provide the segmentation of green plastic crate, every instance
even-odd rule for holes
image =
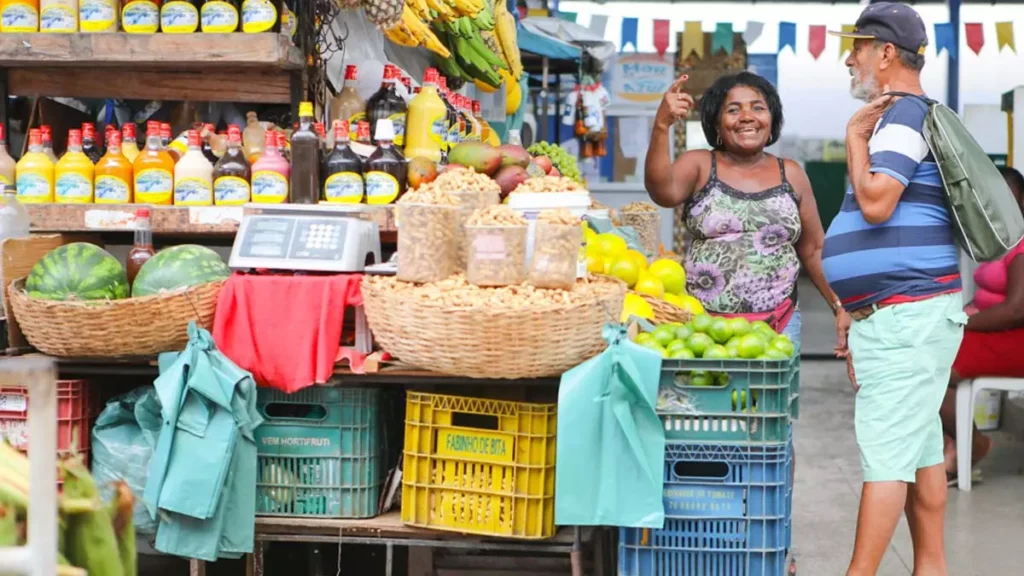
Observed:
[[[659,416],[664,424],[667,441],[746,443],[754,442],[785,443],[788,439],[788,429],[798,388],[799,370],[799,358],[795,357],[786,360],[774,361],[748,360],[681,360],[667,359],[663,360],[659,394]],[[696,370],[722,375],[712,386],[692,385],[692,377]]]
[[[308,516],[334,518],[368,518],[376,515],[382,480],[382,446],[379,427],[380,392],[374,389],[338,388],[313,386],[292,394],[261,388],[258,392],[258,409],[265,421],[255,432],[258,451],[257,488],[257,515]]]

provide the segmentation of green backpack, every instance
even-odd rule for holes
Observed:
[[[1024,238],[1024,218],[1020,206],[999,170],[963,124],[957,114],[943,104],[921,96],[902,92],[889,92],[896,96],[917,98],[929,106],[923,130],[925,140],[937,164],[959,244],[971,259],[977,262],[987,262],[1001,259]]]

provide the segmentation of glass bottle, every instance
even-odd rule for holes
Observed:
[[[171,205],[173,201],[173,183],[174,161],[169,152],[161,146],[161,132],[159,128],[147,134],[146,147],[137,157],[133,165],[134,179],[134,193],[136,202],[161,205]]]
[[[252,200],[256,203],[280,203],[287,202],[289,198],[289,181],[291,170],[289,163],[280,153],[278,148],[274,144],[281,132],[267,131],[265,135],[265,150],[258,160],[252,164]]]
[[[142,266],[155,255],[149,208],[138,208],[135,214],[135,226],[133,246],[126,257],[126,272],[129,285],[133,284],[134,280]]]
[[[292,161],[290,191],[292,203],[303,204],[316,204],[319,200],[320,179],[319,175],[320,161],[320,139],[314,129],[314,122],[313,104],[309,102],[301,102],[299,109],[299,128],[292,134],[291,143],[291,153]]]
[[[280,28],[281,0],[243,0],[241,7],[241,24],[243,32],[248,33],[279,32]]]
[[[82,138],[82,151],[95,165],[102,157],[104,152],[100,145],[97,143],[95,135],[95,123],[83,123],[81,128]]]
[[[53,145],[52,134],[52,128],[48,125],[41,125],[39,129],[42,137],[42,151],[55,163],[59,160],[55,153]]]
[[[208,206],[213,205],[213,175],[214,167],[201,151],[201,138],[198,130],[188,130],[188,150],[175,165],[174,178],[175,182],[174,205]]]
[[[243,133],[243,141],[245,153],[251,163],[257,159],[264,150],[265,138],[265,130],[260,124],[256,112],[251,111],[246,114],[247,119],[247,123]]]
[[[241,205],[249,202],[251,195],[251,166],[242,150],[242,140],[240,128],[236,125],[230,125],[228,129],[228,143],[224,156],[217,161],[213,171],[214,183],[214,204],[219,205]]]
[[[93,162],[83,151],[83,133],[79,130],[73,129],[69,131],[67,149],[55,166],[55,202],[60,203],[93,203],[93,186],[95,174],[95,167]]]
[[[370,121],[371,133],[375,135],[379,121],[383,119],[391,120],[395,136],[394,145],[400,147],[404,146],[404,133],[407,108],[405,101],[398,93],[395,85],[400,73],[397,67],[392,64],[387,64],[384,71],[384,75],[380,89],[367,100],[367,114]]]
[[[363,167],[361,159],[349,146],[349,135],[350,131],[347,120],[334,120],[335,147],[325,159],[323,168],[324,178],[324,200],[331,203],[361,203],[364,195]]]
[[[119,204],[132,203],[133,199],[132,189],[133,175],[133,169],[132,162],[122,153],[121,134],[115,130],[109,136],[107,151],[95,168],[95,203],[100,204],[104,203]]]
[[[332,122],[336,120],[347,120],[351,131],[349,138],[354,138],[358,122],[366,119],[366,110],[367,102],[358,94],[357,81],[358,69],[356,65],[346,65],[344,85],[340,93],[332,99],[329,109],[329,118]],[[329,141],[329,145],[333,147],[334,143]],[[333,137],[332,133],[329,137]]]
[[[0,207],[0,243],[9,238],[29,237],[30,231],[30,216],[27,210],[18,200],[14,186],[0,183],[0,192],[2,192],[3,203]],[[0,291],[0,308],[3,304],[4,291]]]
[[[22,203],[53,203],[54,164],[47,155],[43,153],[41,131],[37,129],[29,129],[29,149],[16,164],[15,176],[18,198]]]
[[[201,9],[201,29],[203,33],[231,33],[237,30],[240,22],[239,11],[239,0],[206,0]]]
[[[365,163],[365,184],[367,204],[391,204],[403,195],[406,188],[407,168],[405,159],[393,144],[394,129],[390,120],[384,119],[379,122],[375,135],[378,142],[378,146]]]
[[[215,135],[215,128],[213,124],[207,123],[201,128],[202,150],[204,155],[214,166],[220,159],[214,152],[211,143],[211,137]]]
[[[133,162],[138,155],[139,151],[136,133],[136,125],[132,122],[128,122],[122,128],[122,138],[121,151],[124,156],[129,162]]]

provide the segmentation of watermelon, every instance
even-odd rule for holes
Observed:
[[[109,253],[98,246],[89,243],[79,242],[61,246],[51,251],[35,264],[26,281],[26,289],[30,297],[48,300],[97,300],[126,298],[129,294],[129,287],[125,270],[121,263]]]
[[[162,250],[147,261],[140,269],[133,283],[132,296],[137,297],[151,295],[186,287],[199,285],[227,278],[230,272],[229,268],[215,251],[201,245],[179,245]]]

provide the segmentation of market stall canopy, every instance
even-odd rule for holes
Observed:
[[[582,49],[573,43],[579,38],[580,32],[587,34],[586,40],[596,40],[603,43],[602,38],[596,36],[585,28],[579,25],[555,18],[543,17],[531,17],[520,20],[517,25],[520,50],[532,54],[549,59],[579,61],[582,55]],[[614,45],[610,50],[614,53]]]

